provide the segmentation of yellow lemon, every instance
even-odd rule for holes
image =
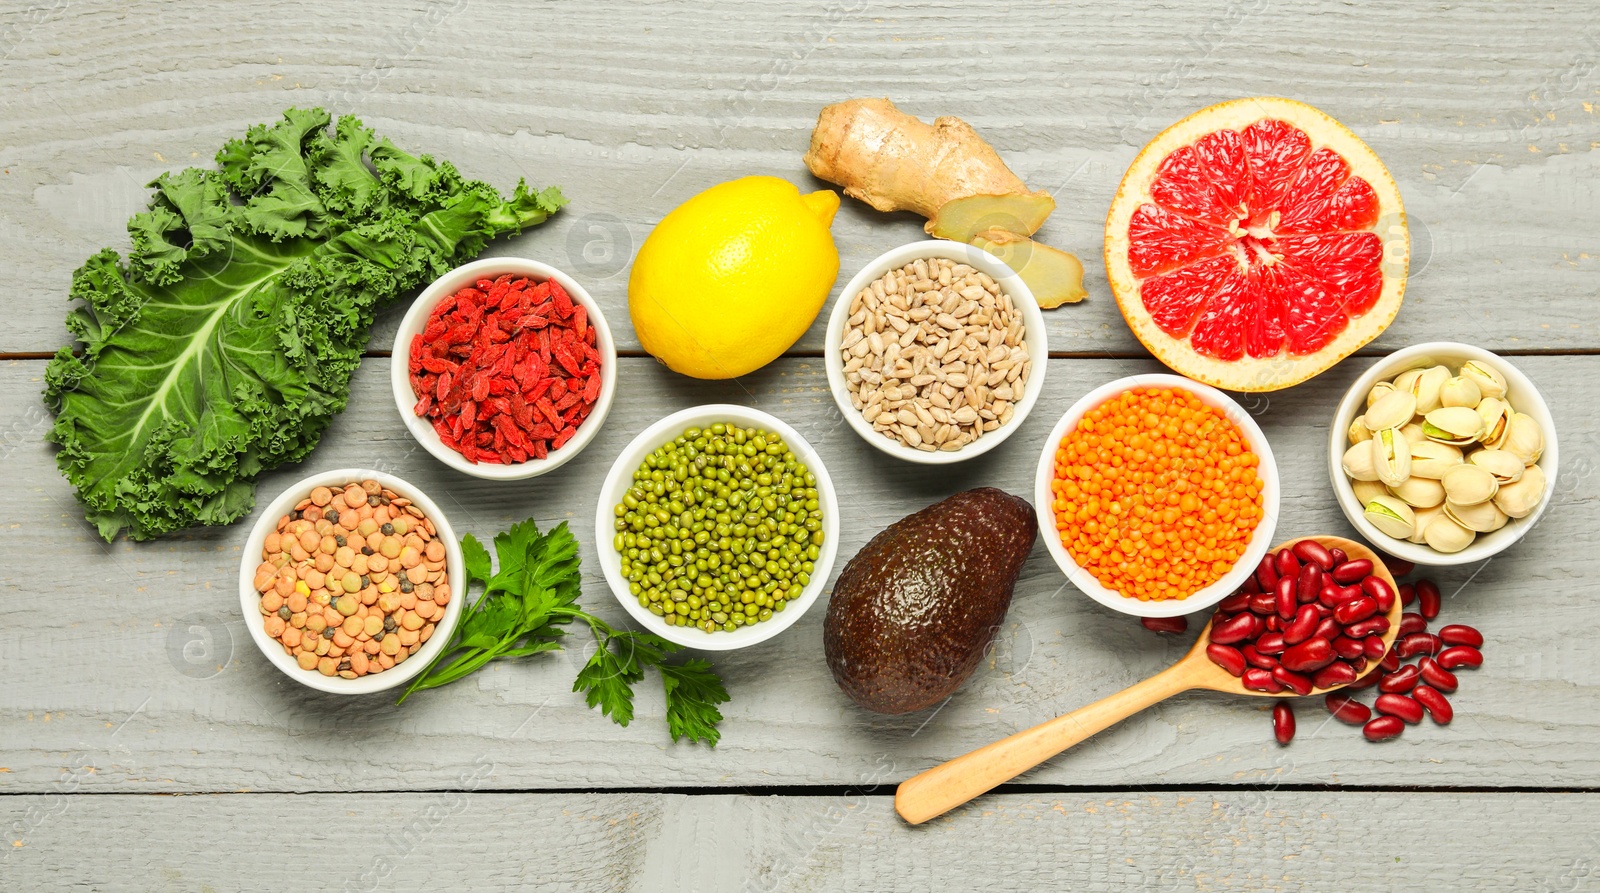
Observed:
[[[642,347],[677,372],[701,379],[726,379],[746,374],[772,361],[799,339],[819,313],[838,274],[839,258],[829,230],[840,200],[830,189],[802,195],[793,184],[775,177],[751,176],[713,186],[686,201],[663,218],[643,243],[635,260],[629,282],[629,312]]]

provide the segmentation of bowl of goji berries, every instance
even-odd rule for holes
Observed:
[[[614,343],[600,307],[581,285],[557,269],[530,259],[499,257],[470,262],[440,277],[422,292],[402,319],[392,354],[392,384],[397,406],[409,431],[435,457],[456,470],[484,479],[511,480],[535,477],[562,466],[592,441],[605,419],[615,390],[616,356]]]

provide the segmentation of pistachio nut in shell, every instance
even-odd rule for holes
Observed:
[[[1433,518],[1423,532],[1424,542],[1435,551],[1451,555],[1462,550],[1472,543],[1476,536],[1475,532],[1464,527],[1450,518],[1445,512],[1441,511],[1439,515]]]
[[[1509,517],[1491,501],[1465,506],[1446,501],[1442,507],[1446,516],[1466,529],[1479,533],[1491,532],[1504,526]]]
[[[1440,405],[1446,407],[1461,406],[1471,408],[1475,407],[1481,401],[1481,393],[1475,382],[1458,375],[1446,381],[1440,391]]]
[[[1440,365],[1423,370],[1409,390],[1416,399],[1416,411],[1420,414],[1426,414],[1441,407],[1440,397],[1443,385],[1452,377],[1450,370],[1444,366]]]
[[[1425,369],[1419,368],[1411,369],[1401,373],[1393,380],[1392,385],[1397,390],[1411,392],[1417,380],[1422,374]]]
[[[1352,422],[1348,430],[1348,439],[1351,444],[1358,444],[1363,443],[1371,439],[1372,433],[1364,423],[1361,417],[1357,417]]]
[[[1474,360],[1464,363],[1460,370],[1461,377],[1471,380],[1478,386],[1481,396],[1485,398],[1504,398],[1508,391],[1508,385],[1503,375],[1491,365],[1480,361]]]
[[[1379,381],[1372,388],[1366,398],[1365,405],[1369,409],[1379,401],[1380,399],[1388,394],[1395,392],[1396,388],[1391,382],[1385,381]]]
[[[1503,440],[1511,411],[1509,405],[1499,398],[1487,397],[1480,401],[1475,410],[1484,429],[1479,436],[1480,442],[1495,448],[1499,441]]]
[[[1495,505],[1512,518],[1524,518],[1531,514],[1543,500],[1547,477],[1537,464],[1526,468],[1523,475],[1518,481],[1501,486],[1494,498]]]
[[[1513,412],[1507,422],[1506,434],[1499,443],[1498,448],[1515,456],[1523,461],[1525,465],[1534,465],[1542,455],[1544,447],[1544,436],[1542,428],[1536,419],[1526,414]]]
[[[1410,445],[1412,457],[1411,472],[1412,476],[1441,479],[1450,468],[1460,465],[1463,461],[1463,454],[1460,448],[1430,440],[1424,440]]]
[[[1353,480],[1351,483],[1352,489],[1359,504],[1364,506],[1376,497],[1390,495],[1390,491],[1381,482]]]
[[[1414,421],[1408,423],[1401,427],[1402,434],[1407,441],[1413,445],[1417,443],[1426,441],[1426,436],[1422,425]]]
[[[1388,486],[1398,485],[1411,476],[1411,454],[1410,447],[1396,427],[1375,431],[1370,443],[1372,450],[1372,463],[1378,480]]]
[[[1435,518],[1443,516],[1443,506],[1441,505],[1428,508],[1419,508],[1414,510],[1415,522],[1415,529],[1413,533],[1407,540],[1412,543],[1425,544],[1424,532]]]
[[[1416,414],[1416,400],[1409,392],[1394,391],[1381,399],[1366,411],[1362,419],[1365,426],[1372,432],[1399,427],[1410,422]]]
[[[1377,481],[1378,477],[1373,458],[1373,451],[1369,442],[1364,442],[1351,446],[1342,457],[1341,464],[1345,474],[1353,480],[1362,481]]]
[[[1526,467],[1520,458],[1504,450],[1492,449],[1479,449],[1469,455],[1467,461],[1488,470],[1502,486],[1515,482],[1521,478]]]
[[[1460,505],[1475,505],[1492,499],[1498,490],[1498,482],[1488,470],[1473,464],[1461,464],[1450,468],[1440,480],[1445,491],[1447,500]]]
[[[1411,507],[1394,495],[1376,497],[1365,505],[1364,516],[1375,527],[1386,535],[1399,539],[1405,539],[1411,536],[1415,529],[1415,515]]]
[[[1476,442],[1482,430],[1482,421],[1474,410],[1464,407],[1447,407],[1434,409],[1426,413],[1424,423],[1424,434],[1428,439],[1441,443],[1462,446]]]
[[[1446,494],[1442,483],[1438,480],[1413,475],[1398,485],[1387,487],[1389,492],[1414,508],[1429,508],[1440,505],[1446,500]]]

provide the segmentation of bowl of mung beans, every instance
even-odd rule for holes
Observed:
[[[839,509],[833,485],[816,450],[791,427],[767,413],[739,405],[711,404],[676,412],[647,427],[621,452],[604,481],[597,507],[596,540],[602,571],[614,595],[634,619],[650,631],[680,645],[705,650],[734,650],[767,640],[791,626],[817,599],[829,578],[837,548]]]
[[[920,464],[949,464],[973,458],[996,447],[1018,429],[1040,396],[1046,372],[1047,338],[1043,315],[1027,285],[1002,261],[974,246],[943,240],[925,240],[890,250],[867,265],[844,287],[831,312],[825,338],[825,367],[832,395],[847,423],[870,445],[897,458]]]
[[[271,663],[293,679],[314,689],[337,694],[367,694],[405,685],[440,653],[463,614],[464,563],[458,540],[440,508],[417,488],[395,476],[369,469],[338,469],[315,474],[294,483],[263,509],[245,544],[240,569],[241,608],[252,639]]]

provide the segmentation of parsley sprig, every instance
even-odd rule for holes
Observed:
[[[589,628],[597,648],[579,672],[572,690],[584,693],[587,704],[626,727],[634,716],[634,687],[651,667],[660,674],[664,688],[668,728],[674,742],[682,738],[715,746],[721,736],[716,727],[723,717],[717,706],[730,698],[709,661],[696,658],[670,660],[682,647],[651,633],[617,629],[577,605],[580,588],[578,543],[564,522],[544,535],[530,518],[495,536],[494,544],[499,566],[496,571],[488,550],[469,533],[461,540],[466,569],[463,592],[477,581],[485,585],[483,594],[473,603],[443,651],[406,689],[400,704],[414,692],[439,687],[466,677],[493,660],[560,650],[567,626],[579,620]]]

